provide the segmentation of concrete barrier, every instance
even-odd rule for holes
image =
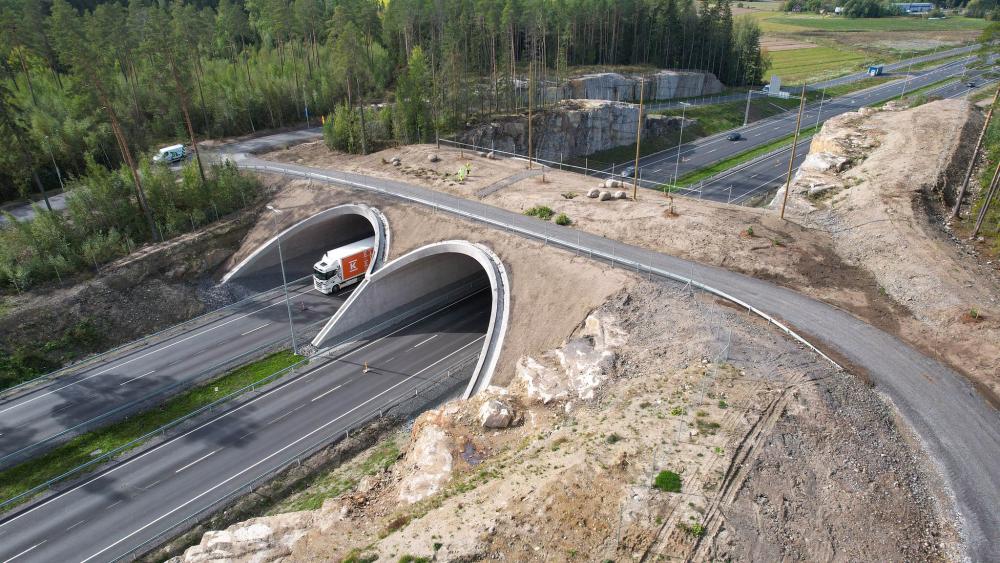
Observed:
[[[492,293],[490,320],[478,362],[464,394],[467,398],[490,384],[508,324],[510,301],[508,276],[500,259],[488,247],[466,241],[454,240],[431,244],[417,249],[386,264],[366,278],[314,339],[312,345],[321,352],[352,341],[380,333],[485,289]]]
[[[309,275],[313,265],[326,250],[373,235],[377,236],[375,254],[368,271],[369,275],[383,263],[387,255],[391,240],[391,234],[386,217],[377,209],[364,204],[343,204],[324,210],[292,225],[267,241],[222,277],[222,283],[232,283],[255,287],[271,288],[281,284],[277,247],[277,240],[281,240],[287,276],[289,280]]]

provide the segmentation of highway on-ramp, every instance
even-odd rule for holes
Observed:
[[[468,366],[461,372],[470,375],[489,321],[491,293],[484,290],[385,333],[353,344],[351,348],[329,357],[317,357],[306,370],[247,402],[232,407],[191,430],[119,463],[71,488],[0,520],[0,562],[108,562],[150,549],[198,515],[203,515],[230,497],[260,483],[256,479],[350,430],[379,408],[408,396],[453,366]]]
[[[8,466],[40,452],[61,440],[98,425],[107,423],[141,409],[149,408],[171,394],[218,373],[218,366],[235,367],[252,359],[252,355],[280,341],[290,343],[290,330],[283,292],[279,288],[256,295],[235,305],[184,324],[182,330],[174,329],[166,336],[151,338],[101,357],[99,361],[86,362],[76,369],[8,394],[0,400],[0,467]],[[293,319],[299,331],[314,330],[333,315],[348,293],[328,296],[314,290],[309,278],[289,285],[289,294]]]
[[[1000,538],[1000,414],[955,370],[887,333],[838,308],[767,281],[626,244],[572,228],[561,227],[522,214],[407,183],[346,172],[267,161],[245,155],[233,156],[235,162],[244,168],[305,178],[379,193],[461,216],[552,244],[608,260],[624,268],[641,272],[652,272],[688,280],[739,301],[799,331],[820,349],[847,361],[853,370],[862,370],[891,401],[911,427],[940,471],[946,488],[953,495],[965,548],[973,561],[994,559]]]

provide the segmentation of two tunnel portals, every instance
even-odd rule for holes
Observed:
[[[471,331],[476,333],[475,345],[452,351],[442,347],[442,354],[454,354],[457,359],[478,352],[478,358],[464,396],[470,396],[490,383],[506,330],[510,300],[506,270],[498,257],[486,246],[458,240],[439,242],[419,248],[386,263],[391,237],[388,221],[379,210],[363,204],[346,204],[321,211],[285,229],[255,250],[223,277],[223,283],[237,284],[252,291],[266,291],[282,284],[277,248],[280,241],[288,281],[310,276],[313,265],[327,250],[375,235],[376,247],[366,279],[340,304],[336,297],[330,301],[329,319],[311,342],[317,350],[329,350],[352,341],[375,341],[389,334],[399,335],[412,330],[429,330],[427,338]]]

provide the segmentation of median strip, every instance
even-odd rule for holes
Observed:
[[[712,177],[760,156],[776,150],[790,144],[794,138],[794,134],[790,134],[781,138],[761,146],[742,152],[720,161],[710,166],[696,170],[684,175],[673,185],[664,183],[656,188],[662,191],[676,191]],[[806,139],[818,130],[818,126],[811,126],[800,131],[800,140]]]
[[[78,436],[36,458],[0,471],[0,499],[11,499],[65,474],[103,454],[121,448],[111,459],[146,442],[142,437],[219,399],[269,377],[299,362],[301,358],[290,351],[284,350],[234,370],[212,381],[194,388],[168,401],[156,408],[133,416],[123,421]],[[95,465],[86,470],[91,471],[99,467]],[[17,502],[26,501],[27,496]]]

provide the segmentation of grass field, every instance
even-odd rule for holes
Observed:
[[[767,144],[748,150],[718,162],[710,166],[694,171],[682,176],[677,182],[677,187],[672,187],[666,184],[660,188],[674,191],[679,188],[688,187],[765,154],[792,143],[794,133]],[[814,126],[800,130],[800,140],[813,135],[820,127]]]
[[[758,19],[767,24],[785,31],[790,27],[822,31],[845,32],[856,32],[873,31],[884,32],[907,31],[926,31],[931,32],[973,30],[983,30],[988,23],[983,19],[959,17],[951,17],[941,20],[931,20],[913,17],[869,18],[847,18],[836,16],[823,16],[811,14],[776,14],[772,13]],[[768,31],[765,26],[764,31]]]
[[[0,471],[0,500],[5,500],[27,491],[76,467],[93,459],[95,452],[109,452],[143,436],[165,424],[192,412],[214,401],[290,366],[303,359],[286,350],[275,354],[230,372],[215,380],[192,389],[151,410],[132,416],[126,420],[80,435],[36,458],[7,469]],[[130,447],[138,447],[141,442]]]
[[[824,47],[788,50],[770,53],[772,65],[766,76],[774,74],[779,75],[785,84],[798,84],[805,80],[812,82],[825,78],[830,78],[856,71],[861,70],[867,61],[865,56],[861,53]]]

